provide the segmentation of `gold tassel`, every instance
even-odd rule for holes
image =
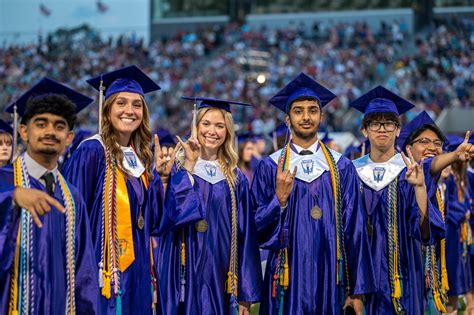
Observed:
[[[443,303],[440,298],[440,294],[437,292],[435,292],[433,296],[433,299],[435,303],[435,305],[438,311],[442,313],[446,313],[445,305]]]
[[[285,247],[285,254],[284,252],[285,258],[284,268],[282,276],[281,285],[286,289],[289,285],[289,273],[288,256],[287,250]]]
[[[181,244],[181,265],[184,266],[185,266],[185,255],[186,257],[185,253],[186,253],[185,249],[185,245],[184,240]]]
[[[109,272],[105,272],[104,270],[103,274],[104,280],[104,285],[101,292],[103,297],[104,296],[106,299],[110,299],[111,295],[111,273]]]
[[[445,243],[445,239],[442,239],[441,242],[441,279],[442,283],[441,287],[442,293],[446,293],[449,289],[449,285],[447,271],[446,262]]]
[[[400,278],[397,274],[395,277],[394,286],[394,292],[392,296],[393,298],[397,299],[401,298],[401,287]]]
[[[226,284],[226,293],[231,294],[232,291],[231,282],[232,273],[229,270],[228,274],[228,278]]]

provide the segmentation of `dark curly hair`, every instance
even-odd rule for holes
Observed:
[[[30,119],[36,115],[47,113],[59,116],[65,119],[67,123],[70,131],[72,130],[76,121],[77,116],[76,111],[76,106],[70,99],[63,95],[55,94],[46,94],[44,95],[34,96],[28,99],[26,107],[25,112],[21,120],[21,124],[27,124]]]

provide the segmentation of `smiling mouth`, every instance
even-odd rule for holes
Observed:
[[[126,124],[130,124],[134,122],[135,122],[136,119],[130,118],[120,118],[120,121]]]

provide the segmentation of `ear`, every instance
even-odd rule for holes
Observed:
[[[366,129],[364,128],[362,128],[361,131],[365,138],[368,138],[368,133]]]
[[[68,133],[66,139],[66,146],[69,146],[72,142],[74,140],[75,134],[73,131],[68,131]]]
[[[396,130],[396,137],[398,138],[400,135],[401,129],[398,127]]]
[[[19,127],[19,134],[21,138],[24,143],[28,143],[28,129],[27,125],[23,124],[20,124]]]
[[[285,114],[285,121],[288,128],[291,128],[291,120],[289,114]]]

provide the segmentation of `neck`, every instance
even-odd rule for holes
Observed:
[[[292,142],[296,145],[305,149],[307,149],[312,145],[318,140],[317,135],[316,133],[313,137],[309,138],[301,138],[293,136]]]
[[[39,153],[38,154],[33,152],[28,148],[27,151],[28,155],[39,164],[45,168],[49,170],[53,170],[57,165],[59,157],[60,156],[56,154],[54,155],[47,155]]]
[[[204,147],[201,153],[201,158],[205,160],[211,161],[219,159],[218,158],[218,150],[209,150],[205,148]]]
[[[371,160],[374,162],[378,163],[385,162],[391,159],[395,154],[395,148],[391,147],[387,149],[375,148],[371,146],[371,151],[369,155]]]
[[[131,139],[131,135],[130,134],[126,134],[120,133],[119,132],[118,137],[119,135],[118,142],[121,146],[125,147],[129,146],[130,140]]]

